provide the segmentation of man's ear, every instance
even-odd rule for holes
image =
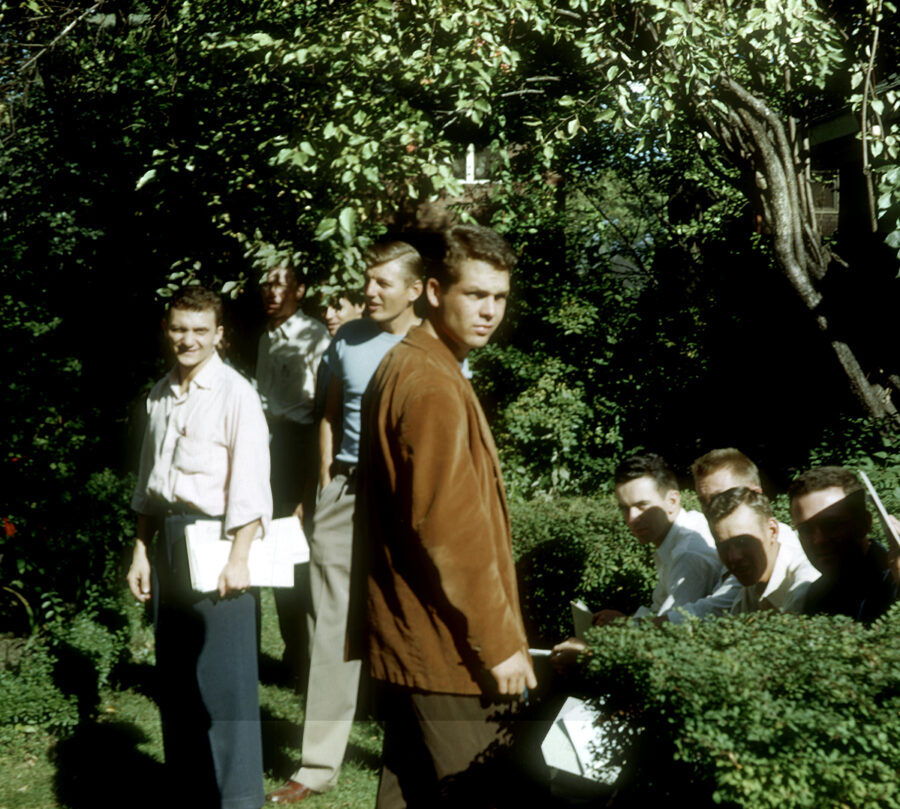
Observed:
[[[218,348],[221,344],[224,336],[224,326],[218,325],[216,329],[214,340],[214,346]]]
[[[433,277],[429,277],[426,282],[425,290],[427,301],[432,308],[439,308],[440,304],[442,291],[438,279]]]
[[[298,302],[302,301],[306,293],[307,288],[305,283],[298,284],[295,294],[295,297]]]
[[[775,517],[771,517],[767,519],[767,529],[769,533],[771,541],[777,541],[779,533],[779,523]]]
[[[673,511],[677,511],[680,506],[680,492],[676,489],[671,489],[666,492],[665,501]]]
[[[417,278],[408,285],[408,290],[410,293],[410,300],[413,301],[417,300],[422,295],[423,287],[421,278]]]

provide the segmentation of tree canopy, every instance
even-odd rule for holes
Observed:
[[[428,248],[427,225],[448,216],[475,217],[505,233],[522,256],[517,298],[503,342],[483,353],[478,383],[491,409],[509,478],[525,493],[595,486],[624,447],[671,437],[684,457],[727,431],[727,420],[715,414],[714,397],[743,398],[733,356],[780,387],[798,368],[782,350],[809,357],[796,382],[815,391],[820,412],[793,440],[806,447],[826,420],[850,409],[848,390],[876,417],[896,413],[889,394],[900,378],[889,327],[898,292],[888,245],[894,245],[897,140],[892,128],[897,45],[883,34],[897,19],[891,3],[740,0],[709,2],[391,2],[168,2],[27,0],[2,11],[2,235],[11,391],[24,416],[9,439],[10,455],[32,464],[36,482],[63,441],[68,456],[104,444],[113,412],[121,435],[128,401],[157,370],[154,297],[198,279],[233,296],[236,359],[250,355],[258,316],[251,291],[259,270],[290,254],[323,290],[360,280],[362,250],[371,240],[398,233]],[[849,111],[858,120],[860,166],[883,232],[843,244],[822,239],[814,209],[811,131],[822,117]],[[730,406],[761,420],[751,441],[776,444],[796,427],[795,416],[774,432],[762,393]],[[489,167],[487,184],[467,184],[458,167],[470,143]],[[118,384],[105,401],[97,397],[113,368]]]

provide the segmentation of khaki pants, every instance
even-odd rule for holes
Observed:
[[[314,626],[305,719],[301,750],[301,766],[291,778],[319,793],[335,787],[346,748],[356,708],[360,676],[360,661],[344,661],[349,599],[355,490],[354,481],[337,474],[322,492],[315,512],[313,529],[310,538],[310,587],[314,618]]]

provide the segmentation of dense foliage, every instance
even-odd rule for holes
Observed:
[[[593,499],[562,499],[554,501],[537,500],[515,504],[511,516],[523,614],[530,640],[534,645],[546,648],[571,634],[570,600],[582,599],[591,609],[610,608],[629,613],[650,600],[656,577],[650,548],[640,545],[629,533],[610,497]]]
[[[900,608],[896,607],[870,629],[843,618],[806,618],[772,613],[686,624],[661,630],[648,626],[594,632],[591,642],[592,655],[586,663],[593,693],[610,694],[609,711],[624,711],[632,723],[643,728],[643,741],[634,752],[642,781],[632,787],[638,794],[674,797],[692,793],[691,799],[757,809],[799,807],[898,807],[897,782],[900,753]]]

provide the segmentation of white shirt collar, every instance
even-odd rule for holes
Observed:
[[[219,376],[224,365],[217,351],[214,351],[210,357],[189,383],[188,390],[195,386],[207,389],[214,387],[215,383]],[[180,395],[181,384],[179,370],[177,363],[170,371],[170,385],[176,395]]]

